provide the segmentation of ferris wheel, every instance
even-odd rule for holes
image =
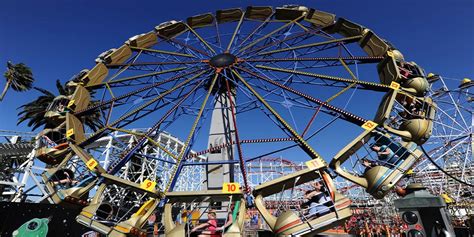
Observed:
[[[455,85],[452,84],[453,79],[446,79],[438,75],[431,74],[428,78],[431,84],[430,93],[438,108],[438,112],[434,120],[433,133],[430,139],[424,146],[430,159],[425,158],[421,159],[414,170],[415,173],[434,193],[448,195],[457,202],[471,198],[474,191],[473,184],[473,142],[473,95],[470,90],[473,84],[469,79],[457,80]]]
[[[246,206],[254,204],[272,231],[278,235],[303,235],[323,230],[351,216],[350,200],[338,192],[328,171],[327,160],[335,156],[330,165],[339,175],[358,185],[376,198],[383,198],[422,155],[417,146],[425,143],[431,135],[436,106],[427,94],[429,85],[422,69],[413,62],[407,62],[399,51],[368,28],[332,14],[302,6],[287,5],[282,7],[252,7],[220,10],[187,18],[183,21],[169,21],[160,24],[152,31],[132,37],[119,47],[100,54],[93,69],[82,71],[67,84],[73,94],[54,101],[47,116],[52,126],[41,133],[36,156],[50,166],[43,176],[53,202],[64,205],[85,205],[77,222],[109,236],[146,235],[146,222],[151,215],[159,215],[166,236],[183,236],[192,232],[188,227],[196,223],[204,213],[228,226],[223,232],[223,236],[241,236]],[[306,161],[306,167],[251,188],[245,162],[274,150],[284,153],[288,159]],[[186,168],[201,166],[207,175],[198,189],[186,189]],[[264,203],[282,192],[288,193],[295,202],[278,210],[270,210]],[[97,154],[105,154],[104,146],[92,146],[106,137],[115,140],[113,152],[107,153],[107,161],[101,163]],[[99,112],[102,127],[94,132],[84,125],[83,118]],[[309,202],[304,190],[319,192],[324,203],[318,206]],[[156,138],[166,132],[184,142],[172,144]],[[166,168],[158,169],[148,166],[150,159],[166,163]],[[117,137],[117,132],[133,135],[133,140],[125,142]],[[234,174],[237,168],[243,182],[237,183]],[[133,127],[148,127],[143,131],[135,131]],[[225,213],[232,213],[232,222]],[[149,150],[159,151],[150,156]]]

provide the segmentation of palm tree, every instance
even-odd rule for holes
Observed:
[[[48,106],[51,104],[56,96],[49,91],[38,87],[32,87],[41,93],[39,97],[32,101],[19,107],[21,110],[18,114],[19,118],[18,119],[17,125],[23,122],[28,120],[27,126],[32,128],[34,130],[43,125],[46,125],[46,128],[49,128],[46,120],[44,117],[47,111]],[[103,125],[100,119],[101,115],[99,110],[95,110],[88,114],[81,117],[85,125],[95,131]],[[72,92],[69,92],[57,79],[56,83],[56,87],[60,95],[68,96],[72,94]],[[92,104],[97,103],[96,101],[91,101]]]
[[[14,90],[19,92],[24,91],[31,89],[33,84],[34,80],[31,69],[23,63],[13,64],[10,60],[7,63],[7,71],[3,74],[6,80],[6,84],[2,93],[0,96],[0,101],[2,101],[7,91],[10,87]]]

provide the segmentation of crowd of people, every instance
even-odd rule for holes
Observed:
[[[391,217],[390,223],[385,223],[373,212],[367,209],[368,210],[354,210],[353,215],[344,225],[338,228],[344,229],[344,232],[359,236],[370,237],[380,237],[384,236],[397,237],[405,236],[405,233],[408,227],[398,216]]]

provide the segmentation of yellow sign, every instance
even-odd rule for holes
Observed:
[[[239,193],[240,191],[240,184],[238,183],[226,183],[228,182],[224,183],[223,182],[222,193],[230,194],[235,193]]]
[[[394,90],[396,90],[400,89],[400,84],[396,82],[392,81],[390,85],[390,88]]]
[[[369,120],[365,122],[361,127],[365,129],[366,130],[373,130],[376,126],[377,128],[378,124],[370,120]]]
[[[70,106],[74,105],[75,100],[73,99],[69,101],[67,107],[72,107]]]
[[[454,201],[451,197],[450,198],[448,194],[444,193],[442,194],[441,195],[441,196],[447,204],[454,203]]]
[[[387,51],[387,55],[391,57],[393,57],[394,56],[392,51]]]
[[[98,164],[98,162],[94,159],[92,158],[88,160],[86,164],[87,167],[91,170],[93,170]]]
[[[145,180],[140,184],[140,188],[144,189],[148,191],[153,192],[155,190],[156,182],[146,179],[147,180]]]
[[[312,160],[305,162],[306,166],[310,169],[312,170],[320,168],[324,166],[319,159],[312,159]]]
[[[74,129],[72,128],[68,130],[67,129],[66,136],[67,138],[71,137],[74,133]]]

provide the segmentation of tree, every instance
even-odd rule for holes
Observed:
[[[21,110],[18,114],[19,118],[18,119],[17,125],[23,122],[28,121],[27,126],[32,127],[32,131],[43,125],[48,125],[46,120],[44,116],[46,114],[48,106],[51,104],[56,96],[49,91],[38,87],[32,87],[41,93],[39,97],[32,101],[19,107]],[[85,125],[95,131],[103,125],[100,119],[101,115],[99,110],[95,110],[90,113],[81,117]],[[56,85],[59,95],[63,95],[68,96],[72,94],[72,92],[70,92],[61,84],[59,80],[56,80]],[[93,104],[98,102],[91,101],[92,105]]]
[[[23,63],[13,64],[10,60],[7,63],[7,71],[3,74],[6,80],[6,84],[2,93],[0,96],[0,101],[2,101],[7,91],[10,87],[14,90],[19,92],[23,91],[30,90],[34,81],[31,69]]]

